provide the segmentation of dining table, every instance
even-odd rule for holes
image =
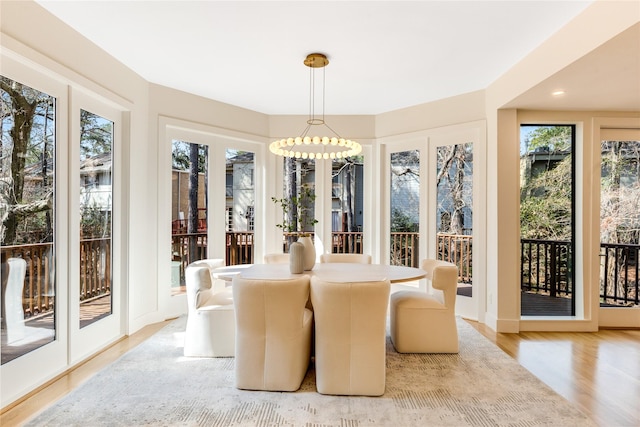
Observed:
[[[316,263],[312,269],[299,274],[291,273],[289,264],[249,264],[221,267],[214,270],[213,274],[219,278],[228,281],[232,280],[235,275],[247,279],[285,280],[299,277],[303,275],[316,276],[326,281],[333,282],[361,282],[378,281],[388,279],[392,283],[399,283],[418,280],[426,277],[426,271],[418,268],[403,266],[379,264],[339,263]]]

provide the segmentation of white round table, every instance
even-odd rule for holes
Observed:
[[[312,270],[297,274],[290,273],[289,264],[265,264],[243,265],[222,267],[213,271],[220,279],[232,280],[235,275],[248,279],[264,279],[279,280],[295,278],[304,275],[314,275],[327,281],[336,282],[365,282],[389,279],[391,283],[398,283],[423,279],[427,275],[424,270],[412,267],[375,264],[341,263],[316,263]]]

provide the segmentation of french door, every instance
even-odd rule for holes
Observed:
[[[384,160],[387,166],[388,222],[387,235],[389,263],[398,265],[419,266],[423,258],[441,259],[456,264],[459,273],[456,312],[468,318],[483,320],[482,302],[485,296],[484,280],[486,260],[482,249],[485,245],[485,189],[482,184],[486,178],[485,169],[485,130],[484,121],[432,131],[406,139],[384,143]]]
[[[600,160],[600,178],[599,182],[600,202],[599,210],[600,226],[598,254],[599,258],[599,284],[598,288],[599,316],[599,327],[640,327],[640,290],[639,279],[640,273],[640,166],[640,127],[633,127],[633,121],[606,123],[607,127],[600,129],[599,144],[595,144]]]
[[[485,170],[484,123],[475,123],[468,126],[453,127],[431,135],[429,141],[428,228],[429,232],[428,251],[431,257],[453,263],[458,267],[458,285],[456,305],[456,313],[465,317],[479,320],[483,319],[483,304],[486,291],[484,285],[486,259],[484,250],[486,231],[486,190],[483,183],[486,178]]]
[[[2,252],[2,331],[0,377],[0,403],[3,407],[121,336],[123,332],[122,243],[122,216],[124,211],[121,187],[122,112],[110,104],[33,70],[22,63],[20,58],[2,54],[1,60],[2,100],[6,113],[2,118],[2,162],[0,169],[3,183],[11,183],[11,188],[3,185]],[[91,306],[90,314],[85,308]]]
[[[83,359],[107,343],[111,342],[122,336],[126,317],[124,313],[125,289],[122,285],[125,281],[122,266],[124,256],[122,236],[124,201],[122,197],[121,161],[123,124],[120,111],[80,92],[73,90],[71,101],[69,165],[69,257],[69,330],[70,334],[69,357],[71,364]]]
[[[161,189],[158,200],[159,223],[158,234],[160,247],[158,254],[159,277],[158,292],[161,311],[166,318],[186,313],[186,287],[184,272],[187,266],[194,261],[207,258],[222,259],[228,265],[251,263],[263,253],[256,251],[254,231],[262,225],[262,217],[255,214],[262,211],[263,199],[257,196],[262,194],[263,176],[257,166],[260,160],[260,144],[223,135],[218,129],[173,119],[161,118],[159,132],[165,142],[160,154]]]

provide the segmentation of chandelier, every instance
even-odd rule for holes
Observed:
[[[271,152],[280,156],[300,159],[339,159],[357,155],[362,151],[362,147],[358,142],[340,137],[325,121],[324,112],[324,68],[329,62],[325,54],[313,53],[308,55],[304,61],[305,65],[310,68],[310,104],[307,125],[301,135],[273,141],[269,146]],[[322,85],[322,116],[315,116],[315,68],[323,68]],[[335,136],[308,136],[312,126],[324,126]]]

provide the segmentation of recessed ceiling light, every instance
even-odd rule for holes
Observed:
[[[553,92],[552,91],[552,95],[558,97],[556,96],[561,96],[565,94],[565,91],[563,90],[557,90]]]

